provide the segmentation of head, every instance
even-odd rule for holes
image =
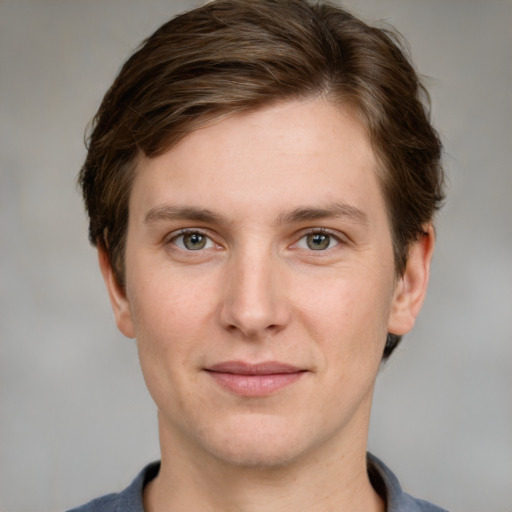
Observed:
[[[334,106],[351,109],[368,134],[377,162],[377,177],[386,205],[392,237],[395,273],[398,277],[404,272],[411,245],[421,237],[442,200],[441,143],[430,123],[425,102],[428,97],[396,36],[386,30],[370,27],[340,8],[327,4],[310,4],[303,0],[218,0],[170,20],[149,37],[124,65],[105,97],[95,118],[88,145],[88,155],[80,174],[80,180],[90,221],[89,239],[107,254],[119,286],[125,287],[124,254],[128,221],[128,205],[138,161],[141,155],[150,159],[162,155],[194,131],[237,113],[254,111],[288,100],[324,98]],[[389,356],[401,338],[389,332],[384,357]]]

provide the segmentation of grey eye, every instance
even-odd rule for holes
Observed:
[[[190,250],[198,250],[204,248],[206,244],[206,237],[198,233],[190,233],[192,234],[187,234],[183,236],[183,241],[186,248]]]
[[[334,236],[328,233],[323,232],[319,231],[304,236],[297,242],[296,247],[303,249],[311,250],[316,251],[321,251],[332,248],[339,244],[339,240]]]
[[[322,250],[326,249],[330,246],[331,240],[331,236],[327,234],[323,233],[316,233],[314,234],[307,235],[306,240],[307,245],[309,249],[316,250]]]
[[[178,236],[173,239],[173,243],[178,247],[185,250],[194,251],[205,249],[213,246],[213,242],[205,234],[198,232],[191,232],[189,233],[185,233]]]

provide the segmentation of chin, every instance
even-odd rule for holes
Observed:
[[[207,439],[203,439],[203,446],[215,459],[229,465],[241,468],[264,469],[278,468],[289,465],[299,458],[303,452],[307,450],[307,437],[296,428],[294,429],[282,419],[269,415],[256,418],[252,416],[240,419],[228,425],[224,425],[210,431]]]
[[[242,469],[253,469],[270,470],[283,468],[288,466],[301,457],[297,450],[288,449],[275,443],[269,444],[252,442],[251,445],[243,444],[237,444],[229,447],[225,447],[215,450],[214,455],[219,461],[232,467],[236,467]]]

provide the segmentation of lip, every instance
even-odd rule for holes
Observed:
[[[237,395],[245,397],[262,397],[270,395],[294,383],[302,377],[306,372],[304,369],[284,363],[273,361],[269,361],[253,364],[240,361],[228,361],[219,363],[205,369],[208,374],[214,379],[216,383],[226,390]]]

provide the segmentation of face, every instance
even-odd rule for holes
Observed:
[[[207,459],[248,466],[274,466],[300,460],[319,453],[365,446],[372,392],[388,331],[401,335],[412,327],[425,290],[432,242],[421,241],[411,251],[408,268],[401,280],[395,277],[392,244],[387,213],[375,174],[377,163],[366,133],[350,112],[323,100],[287,102],[250,113],[238,114],[194,132],[162,156],[140,159],[130,199],[125,266],[127,291],[118,290],[104,254],[100,259],[119,327],[128,337],[136,337],[145,381],[158,408],[163,452],[168,446]]]

